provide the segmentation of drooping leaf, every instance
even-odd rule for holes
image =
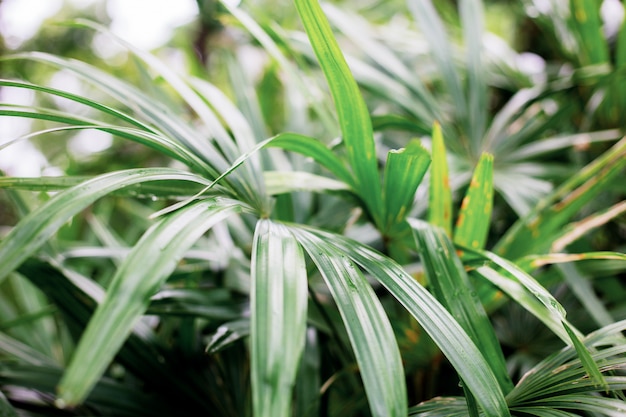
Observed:
[[[294,133],[283,133],[276,136],[268,145],[270,147],[278,147],[287,150],[299,153],[312,158],[323,166],[337,177],[353,188],[355,183],[350,172],[336,155],[322,143],[314,138]]]
[[[329,288],[339,310],[356,357],[372,414],[377,417],[406,415],[407,405],[404,374],[399,351],[394,334],[386,314],[373,290],[359,269],[350,259],[350,254],[334,245],[336,238],[323,238],[306,229],[293,226],[289,228],[314,262]]]
[[[204,184],[205,180],[199,176],[183,171],[167,168],[142,168],[113,172],[99,176],[59,193],[21,220],[0,243],[0,280],[4,277],[48,240],[65,222],[98,199],[117,189],[143,182],[166,180],[174,180],[189,181]]]
[[[349,186],[342,182],[318,175],[302,171],[288,171],[284,172],[276,171],[264,171],[264,181],[269,195],[274,195],[298,191],[323,192],[334,191],[349,191]]]
[[[185,251],[207,230],[233,213],[242,210],[241,204],[230,200],[210,199],[192,204],[157,223],[147,231],[118,269],[107,291],[105,298],[97,308],[82,336],[72,359],[59,385],[59,406],[70,406],[78,404],[84,399],[111,361],[132,330],[133,326],[148,307],[151,298],[173,271]],[[88,369],[83,368],[85,364],[90,364]]]
[[[307,228],[307,232],[314,234],[324,241],[331,242],[336,252],[344,254],[374,276],[407,310],[420,324],[447,357],[466,385],[472,392],[485,415],[491,417],[499,417],[510,416],[509,410],[499,385],[485,358],[464,330],[444,307],[422,286],[396,262],[365,245],[345,237],[313,229]]]
[[[270,220],[262,219],[257,223],[252,251],[251,326],[251,368],[253,407],[253,414],[257,417],[288,417],[290,413],[292,396],[299,363],[305,344],[307,308],[307,276],[303,252],[298,243],[286,227]]]
[[[598,364],[592,357],[586,346],[582,342],[577,335],[566,322],[563,322],[563,326],[567,332],[579,358],[592,383],[598,387],[603,389],[608,395],[609,388],[607,383],[599,369]],[[624,409],[626,409],[626,405],[624,405]]]
[[[491,283],[498,288],[526,310],[542,322],[556,335],[565,343],[569,343],[569,338],[562,325],[563,320],[562,316],[554,313],[554,309],[547,308],[544,300],[546,296],[531,292],[519,281],[511,276],[511,274],[503,273],[487,266],[483,266],[475,270],[475,274]]]
[[[73,333],[77,334],[85,328],[95,309],[105,298],[104,289],[92,280],[66,267],[55,265],[55,266],[30,258],[20,266],[18,271],[44,292],[57,307],[64,318],[64,322]],[[205,396],[199,395],[194,389],[189,389],[191,381],[187,380],[176,369],[172,369],[162,361],[162,353],[154,343],[154,333],[146,324],[139,322],[134,327],[126,342],[118,353],[117,358],[127,371],[141,379],[157,381],[164,380],[171,381],[172,385],[168,386],[168,395],[179,398],[185,404],[193,404],[193,407],[205,407],[208,402]],[[58,378],[54,382],[55,387],[58,382]]]
[[[78,60],[69,59],[50,54],[39,52],[31,52],[11,55],[2,59],[27,60],[44,63],[60,69],[69,71],[114,98],[119,102],[133,107],[141,117],[160,130],[166,136],[172,138],[201,158],[210,168],[214,174],[222,172],[228,168],[228,162],[212,143],[208,141],[195,131],[179,117],[175,116],[163,103],[153,99],[137,88],[93,66]]]
[[[509,377],[503,353],[491,323],[466,273],[460,260],[456,255],[454,246],[443,230],[432,226],[425,222],[409,219],[418,247],[431,290],[436,297],[447,309],[472,339],[490,365],[492,371],[498,380],[501,390],[506,394],[513,388],[513,384]]]

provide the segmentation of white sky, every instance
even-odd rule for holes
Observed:
[[[192,0],[121,0],[65,0],[66,3],[80,9],[96,2],[105,3],[107,12],[112,19],[111,30],[138,48],[150,50],[159,47],[169,40],[175,28],[193,20],[198,12],[196,2]],[[35,35],[42,22],[58,13],[64,5],[64,0],[3,0],[0,4],[0,28],[8,48],[17,48],[25,41]],[[12,145],[0,150],[0,169],[13,176],[60,175],[59,169],[47,168],[48,164],[44,156],[28,141],[20,141]],[[100,151],[111,145],[111,138],[102,132],[84,131],[72,139],[68,144],[74,154],[83,155]],[[30,123],[27,119],[13,118],[0,118],[0,145],[28,133],[30,129]],[[0,100],[16,104],[31,105],[34,97],[24,90],[10,89],[3,89]],[[101,38],[96,37],[93,45],[106,56],[106,49]]]

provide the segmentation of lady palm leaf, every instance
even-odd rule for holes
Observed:
[[[9,273],[44,244],[65,222],[98,199],[118,189],[142,182],[165,180],[178,180],[206,184],[206,180],[192,173],[168,168],[142,168],[108,173],[84,182],[60,193],[25,217],[0,243],[0,279],[4,278]]]
[[[432,140],[432,159],[429,189],[429,196],[428,219],[430,223],[443,229],[448,236],[452,236],[452,199],[448,166],[446,155],[445,146],[440,124],[436,122],[433,127]]]
[[[78,333],[86,327],[96,308],[105,298],[105,290],[95,282],[72,269],[59,265],[52,266],[41,261],[30,259],[19,267],[19,273],[26,277],[43,292],[47,295],[51,302],[55,304],[64,319],[64,323],[70,329]],[[170,381],[171,385],[166,385],[167,394],[180,399],[189,409],[209,407],[210,402],[206,397],[193,388],[193,382],[186,379],[179,369],[173,369],[171,365],[163,362],[163,351],[154,343],[155,334],[152,328],[140,321],[134,325],[124,344],[116,354],[116,360],[137,378],[147,381]],[[22,363],[40,366],[59,366],[46,361],[42,363],[36,358],[22,356]],[[54,394],[61,375],[53,381],[54,388],[47,391]],[[23,353],[29,353],[27,348]]]
[[[81,79],[91,84],[119,102],[133,108],[137,115],[156,128],[164,135],[181,144],[206,162],[215,176],[228,168],[228,162],[212,143],[203,138],[177,116],[165,105],[149,97],[146,93],[131,85],[89,64],[79,61],[39,52],[32,52],[12,55],[3,59],[26,60],[47,64],[59,69],[70,71]]]
[[[118,269],[103,301],[96,310],[79,342],[77,349],[59,385],[59,397],[58,401],[60,406],[72,406],[81,403],[126,339],[136,322],[147,309],[150,299],[174,270],[185,251],[210,228],[230,215],[243,209],[241,204],[232,200],[216,199],[208,199],[193,204],[163,219],[147,231]],[[84,364],[89,364],[89,368],[85,371]],[[147,265],[145,260],[152,260]]]
[[[485,153],[481,157],[472,177],[468,190],[463,200],[456,224],[454,235],[454,242],[461,246],[466,246],[474,248],[482,248],[485,246],[491,220],[491,214],[493,203],[493,156]]]
[[[296,0],[295,3],[308,36],[330,88],[335,104],[343,139],[348,155],[349,165],[352,170],[357,193],[364,202],[375,222],[378,226],[382,228],[382,199],[372,127],[368,111],[357,85],[340,50],[327,20],[316,0]]]
[[[423,287],[396,262],[367,246],[345,237],[313,229],[305,228],[306,234],[314,234],[320,241],[324,241],[334,253],[341,253],[345,258],[343,262],[355,263],[374,276],[404,307],[420,324],[447,357],[476,399],[486,416],[500,417],[510,415],[501,389],[485,358],[463,329],[446,309]],[[298,228],[293,231],[299,239]]]
[[[383,308],[364,276],[350,258],[352,248],[341,248],[334,244],[338,239],[333,235],[325,236],[303,228],[292,226],[291,231],[311,258],[328,286],[339,310],[355,354],[368,398],[369,405],[373,416],[404,416],[407,410],[406,395],[406,387],[403,380],[403,370],[400,355],[393,331]]]
[[[307,308],[307,278],[303,252],[297,241],[285,226],[263,219],[257,223],[252,251],[251,324],[251,363],[253,406],[254,417],[278,417],[290,415],[290,405],[298,367],[305,343]]]
[[[497,377],[501,390],[506,394],[514,387],[508,375],[503,354],[492,326],[461,263],[460,259],[456,256],[453,244],[442,229],[433,227],[424,222],[409,219],[428,279],[430,289],[437,298],[447,309],[472,339],[489,362],[493,374]]]
[[[550,247],[561,235],[563,228],[582,207],[590,201],[599,193],[615,178],[623,172],[626,166],[626,137],[614,145],[602,155],[578,172],[548,196],[525,217],[517,221],[497,243],[493,251],[512,259],[516,259],[526,255],[545,253]]]

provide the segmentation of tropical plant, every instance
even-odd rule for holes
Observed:
[[[617,415],[626,409],[618,394],[624,386],[623,322],[609,323],[587,337],[566,319],[564,307],[530,273],[539,266],[582,260],[613,261],[623,271],[626,257],[618,252],[557,254],[585,232],[614,218],[622,209],[593,214],[584,222],[571,224],[579,209],[612,184],[624,170],[626,140],[622,140],[560,186],[498,240],[492,251],[487,250],[494,185],[494,161],[490,153],[477,154],[476,165],[453,229],[453,205],[443,133],[435,122],[430,153],[416,140],[385,153],[382,176],[370,113],[319,4],[314,0],[295,0],[296,8],[332,95],[339,131],[341,144],[333,148],[313,137],[297,133],[265,134],[267,127],[255,97],[241,94],[245,76],[232,86],[242,111],[216,86],[199,78],[181,76],[151,55],[125,44],[137,61],[140,88],[85,62],[38,52],[16,54],[3,59],[36,63],[68,72],[97,92],[97,98],[20,80],[1,80],[0,87],[33,91],[47,99],[41,106],[0,105],[2,118],[21,117],[49,123],[16,141],[39,137],[51,141],[57,132],[102,131],[147,148],[164,167],[128,167],[95,175],[28,178],[2,177],[0,182],[18,220],[0,242],[1,317],[0,350],[0,385],[9,402],[0,397],[1,412],[31,415],[221,415],[225,416],[350,415],[397,416],[411,415],[566,416],[579,409],[602,415]],[[503,293],[541,322],[566,345],[515,382],[507,369],[506,358],[488,314],[504,303]],[[432,393],[457,396],[408,407],[414,396],[407,388],[423,368],[412,365],[441,363],[442,354],[451,366],[455,388]],[[254,33],[304,93],[307,85],[264,30]],[[428,222],[408,215],[430,164]],[[335,127],[329,103],[310,102],[319,119],[302,117],[327,129]],[[224,4],[250,30],[262,29],[243,10]],[[73,25],[107,34],[106,29],[86,20]],[[56,97],[77,104],[72,108],[54,107]],[[235,76],[242,74],[232,56],[225,57]],[[292,152],[313,159],[317,166],[304,165]]]

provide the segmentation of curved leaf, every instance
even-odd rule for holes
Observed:
[[[505,417],[510,415],[503,393],[485,358],[463,329],[444,307],[422,286],[396,262],[365,245],[342,236],[307,228],[308,232],[317,236],[321,241],[332,242],[335,253],[342,253],[353,260],[380,281],[420,324],[435,342],[453,365],[467,387],[471,390],[486,416],[491,417]]]
[[[117,271],[103,301],[97,308],[82,336],[70,363],[58,387],[58,404],[63,407],[79,404],[84,399],[111,361],[132,330],[133,326],[146,310],[152,297],[177,266],[178,262],[193,243],[210,228],[233,213],[242,210],[242,205],[235,201],[223,199],[211,199],[197,202],[179,211],[157,223],[146,232],[127,257]]]
[[[390,416],[406,416],[407,408],[403,368],[399,351],[393,331],[383,308],[370,285],[360,271],[349,258],[351,253],[335,245],[338,238],[332,235],[321,237],[317,232],[295,226],[290,229],[307,252],[324,278],[334,298],[349,336],[359,367],[367,395],[372,415],[377,417]]]
[[[206,180],[194,174],[179,170],[167,168],[142,168],[113,172],[99,176],[84,182],[60,193],[22,219],[0,243],[0,280],[18,266],[25,259],[31,255],[42,245],[67,221],[98,199],[114,191],[127,186],[143,182],[166,180],[177,180],[188,181],[205,184]]]
[[[429,283],[429,287],[437,298],[447,309],[464,329],[485,357],[502,390],[506,394],[513,388],[513,384],[508,374],[504,356],[492,325],[465,271],[452,243],[443,230],[432,226],[425,222],[409,219],[409,223],[412,227]]]

